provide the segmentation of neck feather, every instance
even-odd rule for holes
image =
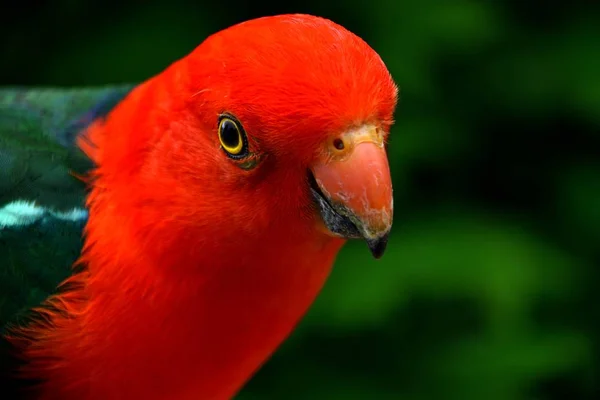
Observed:
[[[187,265],[196,267],[199,272],[185,279],[176,273],[170,275],[168,259],[182,260],[169,256],[174,249],[158,245],[165,253],[150,259],[141,255],[140,251],[120,252],[112,241],[93,240],[96,226],[93,213],[88,227],[89,245],[82,260],[88,267],[68,281],[70,288],[50,300],[54,311],[49,322],[30,326],[29,335],[31,339],[24,353],[30,360],[26,374],[46,381],[41,387],[48,399],[58,393],[62,399],[144,398],[148,399],[171,398],[177,399],[198,398],[227,399],[234,395],[250,376],[288,335],[311,304],[325,282],[342,241],[321,236],[322,240],[300,241],[291,234],[288,241],[256,243],[255,249],[239,256],[237,263],[231,263],[229,259],[212,258],[203,253],[188,252]]]

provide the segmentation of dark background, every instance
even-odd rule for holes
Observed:
[[[599,398],[598,373],[600,327],[598,305],[600,245],[600,2],[465,1],[351,0],[346,1],[286,0],[285,5],[231,0],[226,2],[140,1],[136,2],[59,0],[0,3],[0,85],[49,85],[78,86],[139,81],[156,74],[173,61],[187,54],[209,34],[249,18],[287,12],[306,12],[328,17],[362,36],[382,57],[402,90],[389,155],[395,187],[395,226],[387,254],[381,261],[372,261],[364,243],[350,243],[343,251],[321,296],[294,334],[241,393],[239,399],[403,399],[570,400]]]

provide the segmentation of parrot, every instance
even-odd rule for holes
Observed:
[[[385,252],[393,221],[393,194],[387,147],[400,91],[379,54],[357,35],[329,19],[307,14],[282,14],[243,21],[211,35],[188,54],[139,84],[82,88],[40,88],[9,87],[0,89],[0,328],[0,394],[3,398],[52,400],[161,399],[232,399],[297,326],[325,284],[340,250],[348,240],[362,239],[376,259]]]

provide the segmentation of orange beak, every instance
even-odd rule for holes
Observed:
[[[322,156],[310,167],[314,178],[311,189],[325,225],[333,235],[345,238],[364,238],[375,258],[381,257],[385,249],[392,224],[393,212],[393,199],[391,178],[388,161],[384,145],[382,131],[373,125],[366,125],[332,138],[327,142]]]

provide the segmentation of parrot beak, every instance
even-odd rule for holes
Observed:
[[[329,232],[336,236],[346,238],[364,238],[375,258],[380,258],[384,253],[392,224],[393,210],[392,184],[388,161],[385,149],[382,131],[373,125],[366,125],[348,131],[339,136],[329,139],[322,155],[312,166],[309,178],[313,197],[319,209],[323,221]]]

